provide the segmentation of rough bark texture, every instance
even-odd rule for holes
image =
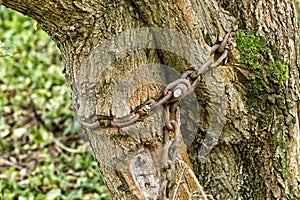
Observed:
[[[263,54],[264,62],[257,68],[246,67],[242,57],[243,50],[238,41],[231,39],[229,44],[230,52],[229,62],[218,69],[220,73],[213,74],[207,82],[213,84],[219,80],[223,80],[226,94],[226,122],[221,134],[208,127],[212,113],[220,107],[218,100],[209,101],[214,94],[222,100],[221,88],[216,87],[208,94],[206,85],[201,85],[196,92],[198,96],[200,115],[198,133],[188,150],[189,160],[183,143],[177,161],[162,167],[161,156],[165,150],[165,138],[162,128],[160,112],[143,121],[122,129],[108,127],[96,130],[85,129],[105,180],[113,199],[151,199],[160,198],[164,191],[169,194],[169,199],[199,199],[205,196],[201,193],[202,185],[205,192],[217,199],[300,199],[299,116],[300,109],[299,100],[300,95],[299,80],[300,65],[299,60],[299,36],[296,12],[294,2],[286,0],[228,1],[167,0],[163,1],[126,1],[90,0],[84,1],[34,0],[0,0],[1,4],[16,10],[37,20],[39,24],[56,42],[62,54],[65,74],[73,93],[73,107],[79,116],[87,118],[91,116],[123,117],[151,98],[158,99],[163,89],[164,77],[159,67],[145,67],[152,63],[161,63],[182,72],[189,68],[195,68],[192,63],[166,50],[148,49],[119,52],[121,46],[113,46],[105,43],[109,37],[120,34],[127,30],[145,27],[156,27],[165,28],[179,32],[195,40],[203,49],[203,53],[198,62],[203,63],[209,54],[211,45],[221,40],[235,23],[239,24],[241,42],[251,33],[250,42],[263,35],[269,43],[277,46],[269,48],[271,52]],[[282,71],[277,71],[265,76],[260,74],[271,68],[262,66],[273,59],[288,65],[287,79],[278,80]],[[127,40],[134,42],[139,37],[145,38],[156,37],[152,32],[144,35],[128,35]],[[181,47],[187,52],[194,52],[196,49],[187,49],[184,44],[177,44],[173,47]],[[101,45],[107,45],[110,54],[103,56]],[[213,143],[214,149],[203,149],[203,143]],[[126,79],[126,89],[133,88],[130,92],[123,92],[125,86],[117,88]],[[216,130],[224,121],[216,120],[215,126]],[[167,187],[170,181],[176,181],[175,187]],[[212,141],[207,141],[205,135],[209,135]],[[143,85],[145,80],[154,84]],[[135,91],[135,85],[143,86]],[[169,40],[171,49],[173,41]],[[158,79],[161,84],[155,84]],[[121,99],[126,99],[126,105]],[[112,60],[110,65],[105,65]]]

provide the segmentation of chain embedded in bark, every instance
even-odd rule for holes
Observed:
[[[114,118],[94,115],[87,119],[83,117],[78,117],[78,122],[83,126],[90,129],[95,130],[102,126],[106,127],[110,125],[113,127],[121,128],[129,126],[137,122],[137,121],[141,121],[152,114],[159,106],[164,106],[165,113],[169,112],[167,109],[172,103],[177,102],[179,98],[182,98],[193,92],[201,80],[203,75],[209,71],[219,66],[223,61],[227,59],[228,55],[228,50],[226,46],[230,37],[234,33],[232,30],[227,33],[223,39],[220,44],[215,44],[212,48],[209,59],[203,64],[194,70],[188,70],[178,79],[168,84],[164,90],[161,98],[156,101],[152,100],[147,102],[134,111],[129,115],[125,117],[121,118]],[[170,130],[175,129],[167,118],[165,118],[166,126]],[[217,52],[222,54],[218,59],[214,61],[211,57],[215,56]],[[104,125],[99,122],[102,120],[110,120],[110,123]]]
[[[228,56],[228,50],[226,47],[227,43],[232,31],[229,31],[220,44],[213,45],[211,49],[210,58],[203,64],[194,70],[188,70],[182,74],[182,76],[176,80],[168,84],[165,88],[161,97],[157,101],[151,100],[140,106],[133,111],[128,116],[121,118],[116,118],[104,116],[99,116],[95,115],[87,118],[79,117],[78,120],[81,125],[92,130],[96,130],[102,127],[114,127],[121,128],[129,126],[150,116],[162,105],[164,109],[164,126],[163,147],[159,155],[161,155],[161,161],[159,165],[161,167],[161,173],[163,177],[160,177],[159,189],[158,194],[158,199],[176,199],[178,195],[181,196],[182,191],[186,189],[185,193],[189,195],[189,199],[207,199],[207,198],[192,170],[185,161],[183,161],[181,156],[186,154],[186,150],[184,145],[182,145],[183,140],[180,128],[181,124],[181,110],[178,100],[192,93],[200,82],[204,74],[220,65]],[[133,185],[141,183],[135,181],[139,179],[133,179],[131,178],[137,174],[133,173],[128,175],[123,175],[124,178],[128,183],[137,182]],[[134,187],[130,189],[138,199],[145,199],[142,192]],[[184,174],[191,178],[188,180],[183,180]],[[196,188],[188,188],[188,184],[196,185]],[[217,56],[216,60],[212,59]],[[186,184],[181,184],[186,181]]]

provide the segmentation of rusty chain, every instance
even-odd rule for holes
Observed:
[[[83,126],[92,130],[96,130],[101,127],[112,127],[121,128],[129,126],[150,116],[162,105],[164,113],[163,142],[163,147],[160,156],[162,169],[165,174],[165,179],[162,179],[161,185],[159,190],[160,198],[158,199],[165,199],[166,191],[176,190],[176,182],[178,182],[176,174],[176,159],[182,154],[180,147],[183,141],[181,131],[181,111],[179,103],[179,99],[180,99],[192,93],[196,88],[202,79],[203,75],[209,71],[219,66],[222,62],[228,58],[228,50],[226,46],[233,31],[229,31],[222,40],[220,44],[217,44],[211,47],[211,52],[208,60],[196,69],[194,70],[188,70],[183,73],[181,77],[170,83],[166,86],[161,97],[156,101],[152,99],[137,108],[127,116],[122,118],[104,117],[95,115],[87,119],[78,117],[78,122]],[[213,58],[217,56],[217,60]],[[104,120],[106,124],[103,126]]]
[[[110,125],[114,127],[121,128],[129,126],[135,123],[144,119],[149,116],[160,106],[164,106],[164,110],[165,114],[164,118],[165,120],[165,126],[168,130],[172,131],[176,128],[173,127],[180,127],[180,123],[175,125],[174,126],[175,121],[179,119],[178,114],[180,110],[179,105],[175,102],[178,102],[178,99],[188,95],[192,93],[200,82],[204,74],[220,65],[222,62],[228,58],[228,50],[226,46],[231,35],[234,34],[234,31],[230,30],[223,39],[220,44],[216,44],[212,46],[211,50],[210,57],[206,62],[194,70],[188,70],[182,74],[180,78],[168,84],[164,89],[162,97],[155,101],[150,101],[137,109],[127,116],[122,118],[114,118],[110,121]],[[101,117],[94,116],[90,119],[78,119],[79,123],[84,126],[93,130],[99,129],[101,125],[100,123]],[[176,120],[170,121],[170,107],[171,103],[176,104],[175,109],[176,116]],[[217,52],[222,54],[214,61],[213,57],[215,57]]]

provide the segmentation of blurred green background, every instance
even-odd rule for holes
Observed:
[[[78,124],[73,118],[73,114],[70,109],[71,99],[71,92],[61,72],[61,59],[60,54],[54,43],[37,25],[32,19],[0,6],[0,199],[6,200],[15,199],[22,200],[67,199],[110,199],[106,188],[90,150],[88,143],[79,138],[81,130]]]

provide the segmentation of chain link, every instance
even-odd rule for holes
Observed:
[[[174,126],[174,122],[175,121],[171,122],[170,117],[170,108],[171,104],[178,102],[178,99],[183,97],[193,92],[200,82],[204,74],[220,65],[222,62],[228,58],[228,50],[226,46],[230,37],[234,33],[231,29],[224,37],[220,44],[215,44],[211,49],[210,58],[203,64],[194,70],[188,70],[182,74],[180,78],[168,84],[165,88],[163,92],[163,96],[158,100],[142,106],[138,109],[129,115],[123,118],[113,118],[110,122],[110,126],[121,128],[129,126],[149,116],[160,106],[164,106],[165,117],[165,126],[168,130],[172,131],[176,129]],[[80,124],[88,128],[97,129],[97,124],[100,128],[99,118],[95,121],[91,122],[87,122],[81,119],[78,120]],[[176,115],[176,120],[180,119],[178,112],[180,116],[180,108],[177,104],[175,113]],[[217,52],[222,54],[218,58],[214,62],[213,57],[217,56]]]

